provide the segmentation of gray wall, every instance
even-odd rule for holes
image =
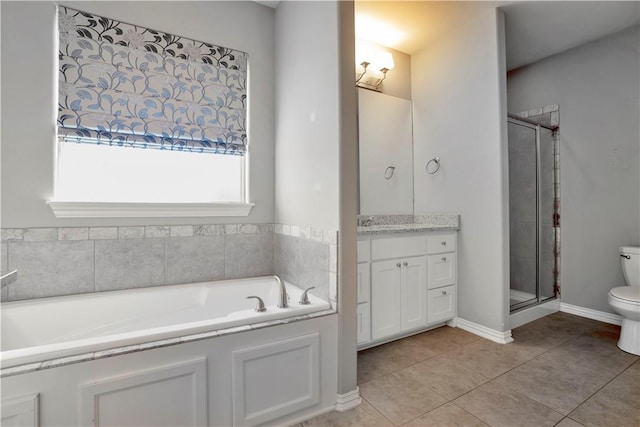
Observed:
[[[638,26],[513,71],[508,74],[508,108],[511,113],[558,103],[560,110],[561,260],[561,293],[563,302],[602,311],[612,312],[606,300],[609,289],[624,283],[619,261],[618,246],[640,244],[640,132],[638,124],[640,113],[640,32]]]
[[[338,188],[339,104],[337,8],[335,2],[281,2],[276,11],[276,91],[277,95],[276,130],[276,222],[333,229],[338,229]]]
[[[458,285],[459,289],[458,312],[459,317],[498,331],[508,331],[508,216],[506,176],[507,145],[504,48],[504,16],[494,8],[487,6],[472,21],[448,34],[422,51],[412,56],[412,85],[414,140],[414,162],[415,213],[443,212],[461,214],[461,227],[458,240]],[[441,170],[433,176],[426,173],[425,166],[428,160],[437,156],[441,159]]]
[[[1,91],[2,95],[1,204],[2,227],[62,227],[96,225],[130,225],[181,224],[181,219],[56,219],[45,201],[52,197],[55,161],[55,133],[56,97],[54,86],[57,75],[57,57],[54,47],[56,38],[54,2],[3,2],[1,4],[2,41],[1,52],[2,74]],[[274,222],[274,49],[274,10],[253,2],[92,2],[63,2],[63,4],[100,15],[131,22],[183,36],[206,41],[248,52],[250,69],[249,92],[250,189],[251,199],[256,205],[249,216],[242,220],[251,223],[270,223]],[[202,223],[238,222],[238,218],[218,218],[199,219]]]

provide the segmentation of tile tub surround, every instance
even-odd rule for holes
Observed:
[[[337,246],[338,236],[336,231],[319,229],[310,227],[303,227],[280,224],[275,224],[274,258],[274,272],[285,280],[303,289],[315,287],[310,293],[330,302],[335,308],[337,299]]]
[[[514,342],[510,344],[497,344],[456,328],[442,327],[358,353],[358,382],[363,405],[345,412],[331,412],[303,422],[298,426],[463,426],[640,426],[640,358],[619,350],[615,344],[620,327],[564,313],[556,313],[514,329]]]
[[[361,215],[358,216],[358,225],[357,229],[358,235],[372,235],[392,232],[396,233],[429,231],[444,230],[459,230],[460,226],[460,216],[456,214],[426,214],[424,215],[377,215],[373,216]]]
[[[309,227],[275,224],[198,224],[194,225],[101,227],[30,228],[1,229],[0,257],[3,269],[17,269],[19,273],[17,281],[2,290],[2,301],[8,301],[163,285],[270,275],[288,268],[296,274],[287,274],[285,280],[297,285],[296,280],[303,280],[299,287],[317,286],[311,293],[326,300],[337,282],[337,232]],[[285,236],[298,240],[296,256],[278,260],[277,236]]]

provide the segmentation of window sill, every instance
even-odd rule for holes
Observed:
[[[231,217],[248,216],[254,205],[253,203],[226,202],[208,203],[141,203],[119,202],[83,202],[55,201],[46,202],[53,211],[57,218],[128,218],[171,217],[219,217],[226,216]]]

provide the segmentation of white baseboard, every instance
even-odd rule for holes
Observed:
[[[610,313],[587,308],[583,307],[560,302],[560,311],[563,312],[579,316],[588,318],[606,323],[617,325],[622,325],[622,317],[618,315]]]
[[[464,330],[479,336],[501,344],[506,344],[514,341],[511,335],[511,330],[503,332],[497,331],[476,323],[458,317],[455,320],[456,327],[458,327]]]
[[[510,328],[513,329],[523,325],[556,312],[560,311],[560,305],[559,300],[555,299],[527,308],[523,309],[514,313],[510,314]]]
[[[336,399],[336,403],[335,410],[339,412],[343,412],[356,407],[361,404],[361,399],[359,393],[359,389],[357,386],[356,389],[351,391],[344,394],[338,394]]]

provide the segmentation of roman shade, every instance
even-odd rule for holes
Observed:
[[[235,155],[244,155],[247,148],[246,122],[247,82],[247,53],[138,26],[60,6],[58,10],[59,42],[59,61],[58,136],[61,141],[69,143],[86,143]]]

